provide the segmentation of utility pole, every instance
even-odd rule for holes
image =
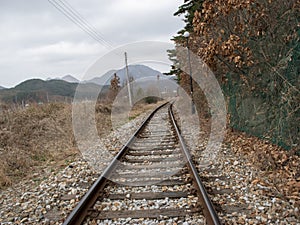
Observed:
[[[130,107],[134,106],[133,105],[132,101],[131,90],[129,76],[128,65],[127,58],[127,54],[125,51],[125,58],[126,72],[127,86],[128,90],[129,100]]]
[[[186,39],[187,50],[188,52],[188,59],[190,80],[190,86],[191,102],[192,106],[191,107],[191,113],[194,114],[195,114],[195,105],[193,95],[193,87],[192,70],[190,56],[189,41],[189,37],[190,35],[188,31],[186,31],[183,35]]]
[[[157,83],[158,91],[158,95],[161,99],[160,83],[160,76],[158,73],[157,78]]]

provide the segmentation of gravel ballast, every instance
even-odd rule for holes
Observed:
[[[207,142],[199,139],[197,127],[189,126],[189,130],[183,130],[183,135],[192,151],[195,160],[199,163],[197,167],[221,219],[224,224],[291,224],[295,225],[300,224],[299,211],[296,201],[285,198],[274,186],[270,180],[264,178],[264,173],[250,163],[248,159],[242,155],[235,153],[230,146],[224,144],[214,159],[205,166],[201,165],[201,155]],[[38,183],[33,180],[21,182],[0,192],[0,224],[61,224],[69,214],[99,175],[101,170],[95,172],[83,158],[78,158],[60,171],[47,171],[43,174],[44,180]],[[143,219],[124,219],[97,221],[90,221],[90,224],[138,224],[203,224],[206,220],[201,216],[188,216],[184,218],[163,218],[155,220]],[[119,129],[113,132],[102,141],[114,154],[142,122],[147,114],[143,114],[123,126],[127,129]],[[160,207],[169,203],[177,205],[194,204],[196,199],[183,199],[179,202],[173,202],[168,199],[164,199],[153,203],[153,207]],[[114,188],[114,193],[126,193],[126,189]],[[136,207],[147,207],[143,201],[136,201]],[[180,184],[176,189],[183,190],[190,188]],[[164,187],[153,186],[153,191],[158,192]],[[150,191],[146,188],[136,187],[136,191]],[[117,208],[123,206],[114,202],[105,202],[109,204],[115,204]],[[102,169],[107,165],[107,160],[103,160]]]

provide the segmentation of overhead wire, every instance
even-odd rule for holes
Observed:
[[[58,0],[61,2],[68,8],[73,15],[77,16],[78,19],[84,24],[96,35],[108,45],[111,47],[113,47],[113,44],[109,41],[105,40],[104,36],[99,32],[78,12],[75,8],[70,5],[70,3],[65,0]]]
[[[113,45],[109,42],[104,39],[102,35],[101,35],[83,18],[84,17],[79,14],[79,12],[74,9],[70,4],[65,1],[61,0],[48,0],[49,4],[50,3],[58,10],[63,14],[76,25],[86,33],[93,39],[108,49],[112,49]]]
[[[96,41],[102,45],[103,45],[107,48],[111,47],[103,40],[96,35],[84,24],[81,23],[79,19],[75,16],[68,10],[64,7],[58,2],[55,0],[48,0],[51,4],[63,14],[76,25],[86,33],[92,38]]]
[[[64,15],[72,22],[87,34],[93,39],[103,46],[107,49],[110,50],[114,48],[114,45],[110,42],[105,40],[105,39],[87,20],[65,0],[49,0],[47,1],[51,4]],[[112,53],[118,56],[121,56],[121,54],[114,51]]]

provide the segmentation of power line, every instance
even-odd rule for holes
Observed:
[[[92,38],[99,43],[109,49],[113,48],[112,44],[106,41],[90,24],[77,12],[73,9],[71,8],[70,4],[67,3],[62,2],[62,0],[59,0],[61,3],[55,0],[48,0],[49,4],[50,3],[58,10],[63,14],[76,25],[86,33]],[[67,4],[70,6],[68,8]]]
[[[76,16],[72,15],[72,13],[56,1],[54,0],[48,0],[52,5],[62,13],[70,20],[76,25],[80,28],[92,38],[101,44],[108,48],[111,47],[101,38],[100,38],[96,35],[84,24],[81,23]]]
[[[109,49],[112,49],[113,47],[112,43],[105,40],[101,34],[99,34],[93,26],[76,10],[65,0],[48,0],[49,4],[50,3],[63,14],[76,25],[80,28],[92,38],[102,45]],[[132,101],[131,90],[130,86],[129,75],[127,59],[127,54],[125,51],[125,65],[126,69],[127,81],[129,97],[130,106],[132,107]],[[120,54],[118,54],[114,52],[114,54],[118,55]]]
[[[74,15],[81,21],[82,21],[83,24],[87,24],[85,25],[98,37],[107,43],[107,45],[111,46],[112,48],[113,46],[114,45],[110,42],[105,40],[102,34],[97,31],[81,14],[65,0],[58,0],[64,4],[62,5],[65,5],[70,11]]]

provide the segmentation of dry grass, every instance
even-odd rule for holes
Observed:
[[[160,101],[156,103],[151,104],[147,104],[142,101],[137,103],[133,106],[133,107],[129,114],[129,119],[133,119],[137,117],[141,114],[146,111],[151,110],[157,107],[163,103],[164,102]]]
[[[13,184],[24,178],[31,179],[33,174],[42,173],[43,168],[57,169],[62,166],[64,166],[71,160],[81,155],[76,146],[72,124],[72,105],[63,103],[51,103],[42,105],[33,105],[26,108],[13,108],[10,106],[0,104],[0,188]],[[98,133],[101,137],[106,136],[112,130],[111,125],[111,105],[98,104],[95,110]],[[157,105],[151,104],[151,105],[139,103],[130,113],[130,117],[134,118],[149,109],[153,109]]]
[[[25,108],[14,109],[8,108],[1,111],[0,124],[0,162],[1,166],[0,171],[0,186],[4,186],[13,183],[26,176],[32,174],[37,166],[47,165],[51,162],[61,160],[70,154],[71,148],[74,156],[77,152],[74,148],[74,139],[72,134],[71,119],[71,106],[66,104],[58,103],[53,104],[40,105],[36,105]]]

